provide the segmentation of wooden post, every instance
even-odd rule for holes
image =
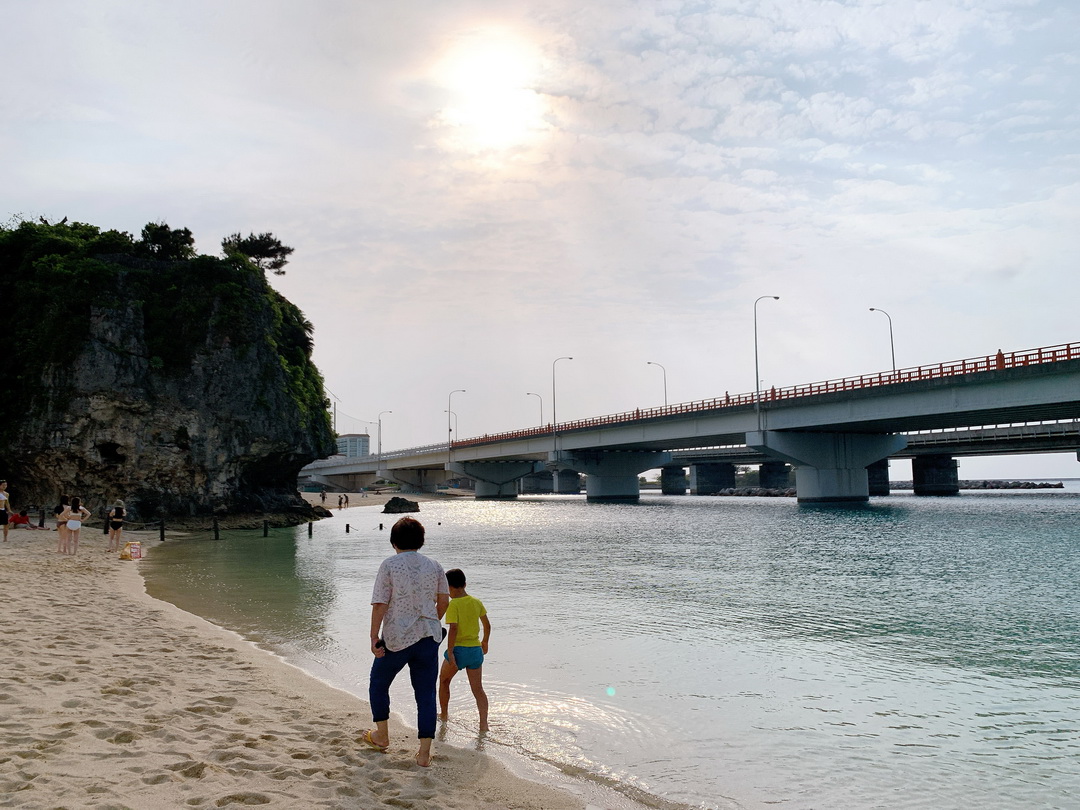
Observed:
[[[269,521],[264,519],[263,524],[263,536],[264,538],[268,537],[269,525]]]
[[[350,526],[351,525],[347,524],[345,526],[345,533],[347,533],[347,535],[350,531]]]
[[[308,534],[309,538],[313,536],[313,522],[309,520],[308,525]]]
[[[217,518],[213,518],[213,528],[214,538],[216,541],[220,539],[219,522]]]
[[[163,518],[159,522],[159,537],[161,542],[165,542],[165,522]]]

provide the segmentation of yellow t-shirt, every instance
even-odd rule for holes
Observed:
[[[457,624],[457,634],[454,646],[471,647],[481,646],[480,637],[480,617],[486,615],[486,609],[480,600],[472,596],[467,595],[460,597],[452,598],[450,602],[444,617],[447,624]]]

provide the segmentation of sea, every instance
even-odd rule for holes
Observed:
[[[905,808],[1013,810],[1080,808],[1080,480],[1068,480],[1064,490],[977,491],[937,499],[900,492],[851,508],[798,505],[793,498],[670,496],[647,492],[634,504],[588,503],[582,495],[543,495],[502,502],[451,498],[421,502],[418,517],[428,529],[424,553],[467,574],[469,592],[485,602],[493,628],[483,678],[491,703],[491,731],[480,736],[474,703],[464,678],[455,679],[449,719],[439,740],[482,750],[540,778],[553,773],[568,784],[603,789],[596,806],[818,810]],[[355,506],[314,524],[287,530],[223,532],[218,542],[207,531],[153,549],[141,564],[151,594],[225,626],[335,686],[367,699],[370,599],[375,570],[389,554],[390,516],[354,497]],[[393,707],[409,725],[416,722],[408,679],[402,675],[392,694]]]

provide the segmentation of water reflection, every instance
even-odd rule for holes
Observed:
[[[897,495],[856,510],[800,507],[791,500],[647,497],[639,504],[590,504],[575,496],[523,498],[515,502],[430,502],[423,505],[429,553],[449,567],[461,567],[490,612],[495,633],[484,676],[492,702],[492,734],[481,743],[489,750],[516,751],[631,788],[705,807],[744,806],[859,808],[882,805],[882,797],[906,796],[915,807],[928,794],[942,807],[1063,807],[1080,789],[1076,753],[1080,748],[1080,535],[1075,494],[1043,494],[927,499]],[[379,562],[392,552],[377,509],[352,509],[316,526],[315,537],[239,538],[206,551],[206,542],[156,549],[148,561],[176,584],[178,602],[231,626],[285,640],[332,680],[363,695],[370,661],[366,629],[372,580]],[[448,739],[478,745],[470,691],[460,684],[453,694]]]

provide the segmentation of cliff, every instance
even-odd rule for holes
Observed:
[[[195,256],[189,233],[158,226],[141,240],[88,225],[23,223],[0,231],[0,292],[8,325],[0,354],[0,476],[8,479],[14,505],[54,504],[61,493],[79,495],[93,512],[122,497],[135,519],[237,512],[307,512],[295,489],[299,467],[335,451],[321,376],[311,361],[311,328],[298,309],[273,290],[257,264],[240,256]],[[172,246],[155,236],[187,235]]]

